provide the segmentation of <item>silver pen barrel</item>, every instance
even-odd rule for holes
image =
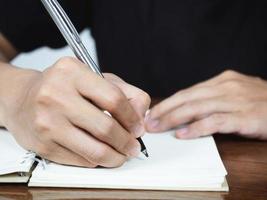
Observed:
[[[94,61],[90,55],[82,42],[78,33],[71,21],[63,9],[57,1],[58,0],[41,0],[41,1],[50,15],[68,44],[74,53],[76,57],[84,63],[88,65],[91,69],[93,71],[99,75],[104,78],[104,77],[100,69]]]

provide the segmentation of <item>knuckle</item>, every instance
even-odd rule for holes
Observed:
[[[149,111],[149,113],[147,114],[151,115],[155,115],[156,114],[157,115],[163,113],[165,110],[164,105],[163,105],[160,103],[156,105]]]
[[[48,145],[41,144],[39,145],[38,146],[37,150],[35,150],[36,153],[43,158],[47,158],[47,159],[49,158],[51,154],[51,150]]]
[[[195,113],[197,112],[201,112],[198,110],[201,104],[202,103],[197,104],[194,102],[188,102],[186,103],[182,106],[182,110],[183,108],[185,114],[190,116]]]
[[[95,148],[94,151],[93,151],[88,155],[89,159],[90,160],[91,160],[95,163],[99,165],[100,164],[104,162],[109,152],[108,148],[104,147],[97,147],[99,148]]]
[[[257,77],[253,77],[253,78],[255,81],[260,83],[264,81],[261,77],[255,76]]]
[[[172,125],[176,125],[178,122],[178,116],[177,118],[176,114],[170,114],[167,118],[166,122],[167,120],[169,124],[170,123]]]
[[[42,104],[46,105],[50,103],[52,100],[52,96],[55,94],[52,92],[52,88],[50,86],[46,85],[45,86],[41,86],[41,87],[38,92],[36,96],[36,100],[37,104]]]
[[[175,98],[179,98],[183,96],[186,96],[188,94],[189,90],[190,89],[182,89],[184,90],[180,90],[176,92],[173,96]]]
[[[48,122],[47,124],[47,122],[42,115],[38,114],[37,113],[36,119],[35,117],[33,124],[35,132],[36,130],[39,133],[49,132],[50,130],[50,126]]]
[[[238,91],[243,88],[242,83],[239,81],[232,79],[233,80],[229,80],[224,83],[225,88],[230,90],[234,90]]]
[[[44,107],[43,106],[47,107],[56,106],[62,108],[60,109],[65,109],[66,107],[67,102],[65,96],[66,96],[65,93],[56,88],[58,87],[56,86],[53,87],[51,84],[48,84],[41,86],[35,97],[35,105],[40,108]]]
[[[116,75],[112,73],[104,73],[105,78],[112,79],[110,80],[119,81],[117,80],[122,81],[124,81]]]
[[[55,65],[56,66],[60,68],[63,67],[64,69],[64,67],[72,65],[77,63],[77,60],[75,58],[66,56],[67,57],[63,57],[58,60]]]
[[[151,98],[148,93],[147,93],[143,91],[142,90],[141,97],[143,104],[148,105],[150,105],[151,101]]]
[[[69,74],[74,72],[72,71],[79,69],[82,65],[79,60],[75,59],[77,58],[69,57],[63,57],[58,60],[52,68],[51,71],[56,74],[60,73],[63,74]]]
[[[125,97],[120,90],[116,88],[116,89],[111,90],[113,91],[109,96],[109,104],[110,102],[109,107],[111,112],[112,110],[112,112],[117,110],[125,104],[125,99],[126,99]]]
[[[119,150],[124,153],[128,154],[131,147],[134,147],[134,142],[135,142],[133,138],[131,137],[126,137],[124,140],[124,142],[121,142],[120,145]]]
[[[209,101],[203,100],[198,101],[200,102],[196,102],[192,103],[191,108],[191,113],[197,116],[200,116],[206,113],[212,105],[213,104]]]
[[[220,127],[222,127],[225,121],[225,119],[224,115],[219,114],[215,114],[211,116],[210,121],[205,122],[207,123],[206,126],[210,126],[212,123],[213,125],[214,126],[216,130],[220,130]]]
[[[200,122],[194,124],[193,127],[195,129],[199,131],[204,131],[205,129],[205,131],[210,129],[213,124],[212,125],[212,120],[208,119],[203,119],[205,120],[201,120]]]
[[[237,77],[238,75],[238,73],[233,70],[229,69],[227,70],[222,73],[223,76],[231,78],[232,77]]]
[[[101,132],[100,133],[102,137],[103,138],[107,140],[111,138],[112,136],[111,137],[111,132],[115,130],[116,128],[116,122],[114,120],[110,119],[107,120],[102,122],[101,128]]]

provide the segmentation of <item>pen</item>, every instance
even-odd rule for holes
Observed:
[[[77,58],[90,67],[92,71],[96,73],[103,78],[105,78],[104,77],[100,69],[91,57],[89,53],[83,44],[81,39],[80,38],[79,34],[71,21],[57,0],[41,0],[46,9],[55,23],[68,44],[74,53]],[[146,148],[141,138],[141,137],[137,138],[141,146],[141,152],[147,157],[148,157],[148,153]]]

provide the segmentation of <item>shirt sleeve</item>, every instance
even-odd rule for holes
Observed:
[[[40,0],[9,0],[7,1],[1,1],[0,12],[0,31],[14,46],[19,52],[25,52],[30,51],[41,46],[48,46],[53,48],[57,48],[62,46],[66,44],[62,36],[54,23],[50,17],[42,4]],[[71,19],[78,30],[79,31],[83,30],[89,23],[89,0],[81,0],[77,1],[73,0],[59,0],[60,3]]]

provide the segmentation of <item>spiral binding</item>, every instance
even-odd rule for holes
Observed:
[[[41,164],[43,170],[45,170],[46,169],[49,162],[48,160],[41,158],[40,159],[36,157],[35,156],[34,161],[35,161],[39,163],[40,164]]]
[[[40,163],[44,171],[46,169],[49,162],[49,161],[46,160],[40,157],[37,157],[37,154],[35,152],[29,151],[28,151],[20,163],[21,164],[27,163],[30,162],[34,162],[34,161],[39,163],[39,165]]]
[[[22,164],[23,164],[33,161],[36,156],[37,155],[33,152],[32,151],[28,151],[24,157],[23,157],[21,162],[19,163]]]

